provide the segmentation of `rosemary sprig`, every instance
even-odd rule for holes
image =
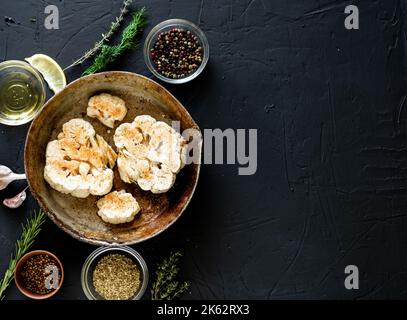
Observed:
[[[165,258],[161,264],[158,267],[156,271],[156,278],[153,284],[151,292],[152,296],[152,300],[171,300],[179,296],[183,293],[188,290],[190,286],[188,282],[184,282],[180,283],[177,279],[180,269],[178,265],[181,257],[183,256],[181,252],[177,251],[170,253],[169,257]]]
[[[124,0],[123,4],[120,11],[120,15],[112,22],[109,30],[106,34],[102,34],[102,39],[95,43],[94,47],[88,51],[81,57],[75,61],[70,65],[64,69],[64,71],[77,65],[81,64],[89,58],[96,54],[102,47],[105,43],[109,41],[112,36],[115,32],[120,26],[125,16],[128,12],[129,7],[134,0]]]
[[[0,279],[0,300],[4,300],[4,294],[6,289],[10,284],[14,277],[14,273],[16,265],[19,259],[31,248],[33,244],[35,239],[41,230],[41,225],[44,223],[46,215],[40,209],[39,212],[35,214],[28,218],[26,224],[22,228],[22,233],[20,239],[16,242],[14,255],[10,259],[8,267],[2,279]]]
[[[84,71],[83,76],[92,74],[100,71],[106,68],[109,64],[113,62],[127,50],[137,47],[138,43],[136,38],[142,31],[146,25],[146,21],[145,8],[142,9],[134,13],[132,17],[132,21],[130,23],[125,29],[122,34],[120,43],[114,46],[102,45],[101,51],[96,57],[93,63],[89,68]]]

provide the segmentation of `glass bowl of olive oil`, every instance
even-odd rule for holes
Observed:
[[[14,126],[21,125],[30,122],[41,110],[44,104],[46,96],[44,81],[39,73],[27,63],[15,60],[11,60],[0,63],[0,123],[7,125]]]

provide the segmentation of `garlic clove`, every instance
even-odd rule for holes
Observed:
[[[13,209],[15,209],[21,206],[26,199],[27,197],[26,191],[28,187],[27,186],[24,190],[15,196],[4,200],[3,203],[6,207]]]

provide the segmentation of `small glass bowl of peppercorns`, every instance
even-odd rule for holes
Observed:
[[[194,24],[186,20],[178,19],[171,19],[160,23],[151,30],[147,37],[144,47],[144,56],[147,66],[154,75],[161,80],[170,83],[177,84],[189,82],[197,77],[204,69],[209,59],[209,44],[204,32]]]

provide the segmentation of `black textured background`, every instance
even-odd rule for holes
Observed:
[[[144,256],[151,270],[170,250],[179,248],[185,251],[182,275],[192,283],[191,295],[183,298],[257,298],[262,299],[297,298],[405,298],[407,294],[407,196],[406,83],[405,74],[406,28],[404,24],[406,12],[405,1],[389,0],[364,1],[302,0],[155,0],[134,2],[135,7],[146,6],[149,14],[149,29],[160,21],[170,18],[185,18],[198,24],[205,31],[211,46],[211,60],[204,74],[190,84],[175,86],[164,84],[187,108],[202,128],[255,128],[259,130],[257,175],[246,177],[238,176],[236,165],[203,165],[199,186],[189,208],[175,225],[157,238],[134,247]],[[54,57],[63,67],[91,47],[118,13],[121,0],[22,1],[0,0],[0,60],[19,59],[41,52]],[[65,284],[56,299],[84,299],[79,280],[82,263],[94,247],[74,240],[48,221],[34,247],[52,251],[62,259],[66,273]],[[0,207],[0,273],[4,270],[20,230],[20,224],[37,205],[30,196],[25,206],[15,211]],[[15,128],[0,126],[0,162],[19,172],[23,172],[23,147],[28,126]],[[127,70],[150,76],[143,62],[142,50],[138,49],[111,66],[111,70]],[[360,8],[360,31],[349,31],[344,28],[344,7],[353,3]],[[360,272],[360,290],[349,291],[344,288],[344,267],[350,264],[358,265]],[[56,4],[60,10],[60,30],[44,30],[44,9],[47,4]],[[25,183],[15,183],[0,195],[1,200],[18,192]],[[84,67],[78,67],[67,72],[68,81],[77,79]],[[7,292],[7,299],[24,299],[13,285]],[[4,16],[13,17],[17,23],[6,23]],[[38,22],[29,21],[35,16]]]

